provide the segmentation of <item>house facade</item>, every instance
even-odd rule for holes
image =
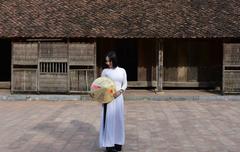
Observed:
[[[174,1],[170,0],[160,1],[155,0],[151,1],[138,0],[132,1],[120,1],[108,0],[92,1],[88,0],[82,1],[71,1],[57,0],[53,1],[33,0],[27,0],[15,1],[7,0],[0,3],[0,72],[0,88],[9,88],[13,92],[31,92],[66,93],[85,92],[89,90],[89,86],[94,79],[100,75],[104,62],[104,56],[107,51],[115,50],[119,59],[119,65],[127,70],[129,87],[153,87],[160,91],[165,88],[195,88],[220,89],[225,93],[240,93],[240,28],[239,13],[240,2],[235,0],[221,1],[215,0],[211,1],[185,0]]]

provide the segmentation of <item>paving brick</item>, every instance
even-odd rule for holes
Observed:
[[[163,101],[159,102],[151,101],[130,101],[125,101],[126,143],[123,148],[123,152],[157,152],[161,151],[166,152],[236,152],[240,151],[239,142],[240,144],[240,102],[234,101],[213,101],[209,102],[205,101]],[[105,150],[98,147],[98,136],[100,120],[100,105],[94,102],[68,101],[57,102],[47,101],[13,101],[11,102],[0,102],[0,151],[7,152],[73,152],[77,151],[90,152],[102,152]]]

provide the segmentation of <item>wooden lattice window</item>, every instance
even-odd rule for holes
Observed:
[[[66,62],[40,62],[40,73],[64,73],[62,74],[67,73],[68,69],[68,66]]]

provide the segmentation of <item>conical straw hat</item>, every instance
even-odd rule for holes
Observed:
[[[109,78],[105,77],[100,77],[93,81],[93,83],[91,85],[90,96],[92,97],[93,101],[96,101],[102,103],[107,103],[111,102],[114,98],[113,95],[116,91],[116,87],[114,81]]]

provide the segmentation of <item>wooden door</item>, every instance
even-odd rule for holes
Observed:
[[[222,48],[221,41],[215,40],[211,40],[199,39],[195,40],[189,39],[173,39],[164,41],[164,87],[206,87],[213,88],[221,86],[222,56]]]

